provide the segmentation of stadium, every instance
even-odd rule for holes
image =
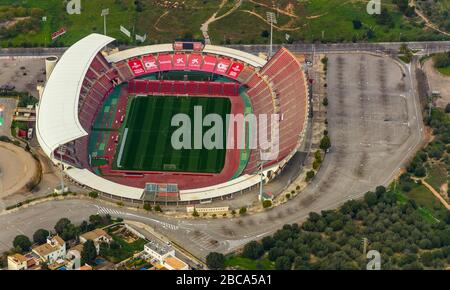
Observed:
[[[268,181],[276,177],[296,152],[303,141],[308,120],[309,101],[307,84],[301,61],[285,48],[281,48],[268,60],[239,50],[191,41],[176,41],[171,44],[161,44],[138,47],[120,51],[104,49],[116,39],[98,34],[91,34],[67,49],[50,74],[38,105],[36,131],[38,140],[44,152],[54,163],[62,168],[69,179],[84,187],[100,192],[104,197],[131,202],[145,202],[185,204],[211,201],[220,198],[228,198],[256,187],[263,180]],[[174,115],[183,114],[192,117],[199,106],[205,114],[214,114],[224,118],[228,115],[279,115],[278,157],[268,162],[261,162],[261,151],[246,146],[242,148],[190,149],[174,149],[171,145],[171,138],[175,129],[170,123]],[[235,130],[232,136],[224,129],[223,139],[248,144],[251,127],[246,127],[243,131]],[[209,129],[204,127],[202,133]]]

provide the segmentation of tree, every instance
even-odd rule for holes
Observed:
[[[282,256],[280,257],[278,257],[275,261],[275,268],[278,270],[290,270],[292,264],[290,259],[288,258],[290,257]]]
[[[246,214],[247,210],[247,208],[245,207],[241,207],[239,210],[239,214],[242,215]]]
[[[244,246],[242,254],[242,256],[251,259],[256,259],[260,258],[263,254],[264,253],[264,249],[262,245],[259,243],[255,241],[252,241],[250,242]]]
[[[425,177],[426,175],[426,170],[424,166],[420,166],[416,168],[414,172],[414,175],[418,177]]]
[[[220,269],[224,269],[225,267],[225,258],[223,254],[215,252],[211,252],[207,255],[206,260],[207,267],[214,270]]]
[[[324,150],[324,151],[328,150],[331,146],[331,141],[328,135],[326,135],[321,139],[320,144],[320,149]]]
[[[162,207],[161,209],[160,205],[156,205],[154,209],[156,210],[154,211],[161,212],[162,212]]]
[[[375,193],[371,192],[367,192],[364,196],[364,200],[367,204],[369,207],[374,206],[377,202],[377,195]]]
[[[33,235],[33,241],[38,244],[41,245],[45,243],[46,243],[47,239],[48,235],[49,237],[50,232],[44,229],[38,229]]]
[[[261,37],[266,38],[268,38],[270,35],[269,31],[265,30],[264,29],[261,33]]]
[[[80,229],[74,225],[72,224],[70,224],[66,226],[60,236],[63,240],[68,241],[74,239],[79,235],[80,231]]]
[[[57,234],[61,235],[66,227],[70,224],[71,224],[71,221],[69,219],[65,218],[61,218],[56,224],[54,228]]]
[[[83,249],[81,254],[82,264],[86,263],[89,264],[93,264],[97,255],[95,246],[93,241],[91,240],[87,240],[83,245]]]
[[[95,226],[96,227],[102,224],[102,217],[100,215],[96,214],[97,215],[93,215],[89,216],[89,222]]]
[[[25,252],[29,250],[31,246],[31,242],[27,236],[23,235],[17,235],[13,241],[13,246],[21,252]]]

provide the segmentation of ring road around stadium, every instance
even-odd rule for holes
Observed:
[[[160,202],[181,204],[206,202],[219,198],[226,198],[258,186],[262,175],[266,182],[277,176],[302,143],[307,122],[309,104],[305,77],[300,60],[283,47],[268,61],[260,57],[234,49],[195,42],[179,42],[139,47],[121,51],[103,49],[115,39],[103,35],[91,34],[71,46],[60,59],[49,76],[39,103],[37,113],[37,138],[43,150],[55,164],[62,167],[68,178],[85,187],[98,191],[106,197],[135,202]],[[229,114],[279,115],[279,155],[274,161],[260,162],[260,151],[243,146],[230,149],[174,149],[171,145],[171,135],[176,128],[170,125],[172,117],[180,112],[193,117],[194,107],[202,109],[203,115],[213,113],[223,117]],[[235,130],[235,137],[224,133],[224,139],[233,137],[238,142],[248,142],[249,131],[245,130]]]

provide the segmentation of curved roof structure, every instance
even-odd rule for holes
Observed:
[[[47,82],[37,110],[38,117],[36,126],[37,134],[41,147],[48,156],[52,156],[52,152],[59,146],[76,139],[87,135],[87,133],[80,124],[78,117],[78,106],[80,91],[84,77],[92,61],[98,52],[104,47],[116,39],[98,34],[91,34],[76,43],[65,52],[54,69]]]

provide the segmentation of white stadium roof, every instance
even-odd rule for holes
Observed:
[[[37,110],[38,117],[36,126],[38,139],[41,146],[44,151],[48,156],[52,156],[52,152],[59,146],[71,141],[87,135],[87,133],[82,127],[78,118],[78,105],[81,88],[84,77],[91,63],[98,52],[104,47],[116,39],[98,34],[91,34],[76,43],[67,50],[60,59],[50,76],[47,82]]]

